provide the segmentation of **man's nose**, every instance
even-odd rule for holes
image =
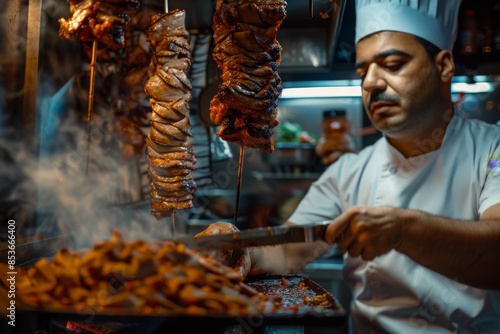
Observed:
[[[362,88],[366,91],[370,93],[381,91],[385,90],[387,84],[383,76],[383,72],[381,68],[376,64],[370,64],[362,84]]]

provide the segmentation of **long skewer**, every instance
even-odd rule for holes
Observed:
[[[172,237],[176,236],[175,235],[175,210],[172,210],[170,214],[170,232]],[[168,13],[169,9],[168,2],[168,0],[165,0],[164,3],[165,9],[165,13]]]
[[[238,219],[239,201],[240,197],[241,185],[242,173],[243,167],[244,147],[240,146],[239,156],[238,165],[237,181],[236,190],[236,198],[234,216],[234,223],[236,224]]]
[[[175,210],[172,210],[170,214],[170,229],[171,237],[174,237],[175,235]]]
[[[88,175],[89,163],[90,158],[91,140],[91,119],[93,111],[94,101],[95,79],[96,70],[97,50],[97,40],[94,40],[92,44],[92,52],[90,64],[90,73],[89,90],[88,105],[87,118],[86,137],[87,141],[86,160],[86,164],[85,175]]]

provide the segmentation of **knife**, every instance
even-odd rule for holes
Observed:
[[[182,243],[190,248],[197,249],[227,249],[251,247],[274,245],[288,243],[298,243],[311,242],[321,240],[325,240],[326,229],[331,221],[324,221],[324,222],[302,225],[297,225],[256,228],[244,230],[234,233],[195,237],[183,237],[174,239],[171,241]]]

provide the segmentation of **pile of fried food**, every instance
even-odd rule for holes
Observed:
[[[45,259],[38,260],[33,267],[26,270],[19,268],[16,281],[17,295],[22,301],[30,306],[64,310],[124,313],[205,316],[211,315],[240,316],[272,312],[277,306],[266,296],[244,283],[238,272],[217,262],[212,257],[189,249],[182,244],[170,242],[154,243],[141,240],[127,242],[117,231],[110,240],[94,244],[91,250],[81,253],[62,249],[57,253],[52,261]],[[7,268],[0,268],[4,272],[8,272]]]

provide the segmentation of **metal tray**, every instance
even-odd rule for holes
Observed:
[[[331,327],[344,325],[346,320],[346,314],[335,298],[311,279],[300,275],[264,275],[248,277],[245,283],[267,295],[274,296],[280,295],[285,309],[269,314],[253,314],[246,317],[219,315],[201,317],[182,315],[156,314],[152,315],[123,312],[90,311],[78,312],[67,309],[60,309],[38,308],[27,305],[20,300],[16,300],[16,331],[12,332],[9,325],[7,333],[33,333],[41,329],[45,330],[49,325],[59,324],[63,326],[68,321],[83,323],[95,326],[110,327],[120,324],[123,328],[112,333],[120,334],[137,333],[139,327],[141,333],[147,334],[166,333],[177,333],[181,334],[198,333],[225,333],[228,327],[235,326],[242,328],[251,328],[253,333],[257,333],[267,326],[326,326]],[[66,235],[18,244],[19,257],[17,265],[26,268],[31,266],[37,260],[43,257],[50,257],[59,249],[66,246],[73,236]],[[330,302],[328,307],[314,308],[309,305],[300,305],[294,308],[290,306],[300,303],[306,294],[309,298],[324,293]],[[307,288],[297,293],[297,286],[303,281]],[[0,293],[6,296],[5,286],[0,283]]]
[[[345,319],[345,311],[338,301],[333,295],[307,276],[296,274],[290,275],[269,275],[255,276],[247,278],[246,283],[258,291],[270,297],[278,297],[283,308],[272,314],[266,315],[272,323],[274,319],[281,324],[298,325],[309,325],[316,324],[321,326],[326,325],[342,324]],[[316,305],[308,301],[318,296],[323,296],[327,304],[325,305]]]
[[[140,328],[143,333],[160,333],[168,328],[169,333],[186,333],[186,331],[209,333],[220,333],[230,326],[239,326],[243,328],[261,329],[267,326],[314,326],[333,327],[345,325],[346,315],[344,309],[332,295],[308,277],[300,275],[265,275],[247,278],[246,283],[255,289],[271,297],[276,296],[280,297],[283,308],[273,313],[254,314],[243,317],[219,315],[209,316],[199,316],[156,314],[149,315],[126,312],[101,312],[93,311],[79,312],[75,311],[32,307],[18,302],[18,317],[30,323],[45,323],[58,324],[62,326],[69,321],[96,327],[107,328],[121,326],[121,329],[112,332],[122,334],[134,333]],[[327,306],[320,306],[304,304],[304,297],[311,298],[318,295],[324,295],[329,302]],[[212,328],[213,331],[206,332],[206,328]]]

